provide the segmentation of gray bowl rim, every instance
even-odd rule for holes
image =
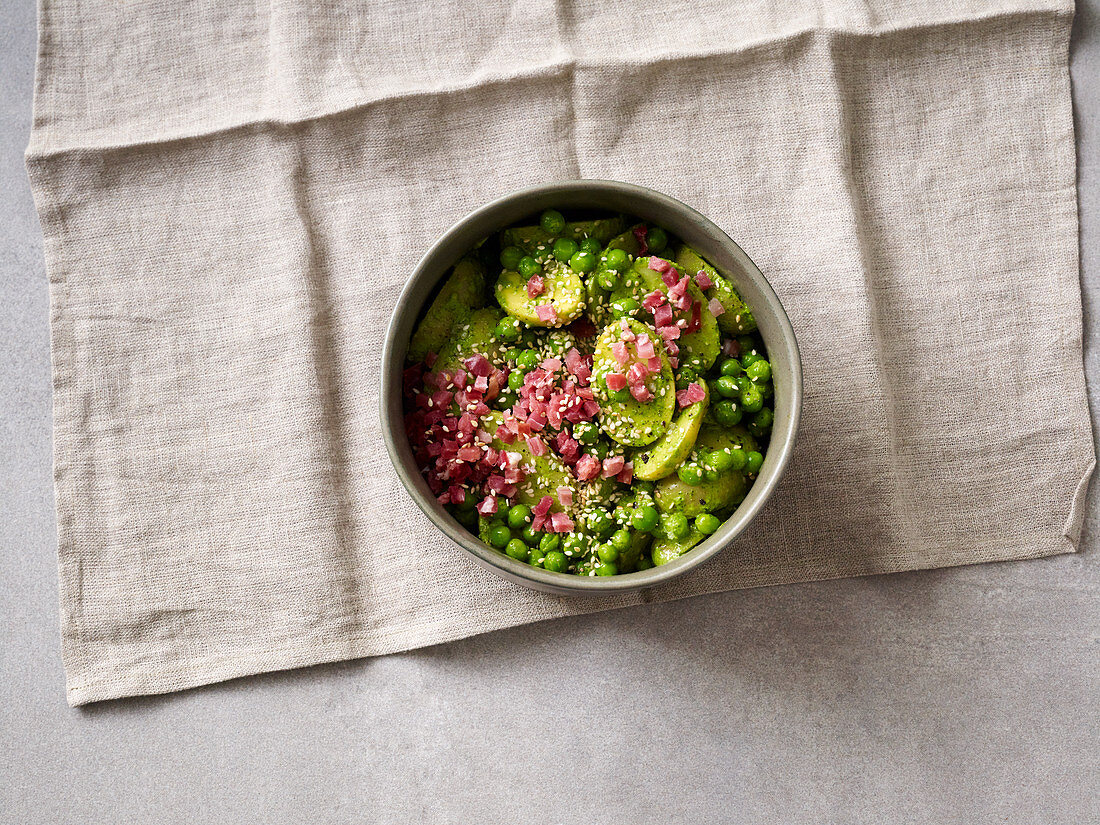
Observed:
[[[614,180],[582,179],[539,184],[508,193],[468,213],[449,228],[420,259],[404,286],[389,321],[382,351],[380,409],[383,437],[392,463],[401,482],[419,508],[440,531],[478,563],[504,579],[532,589],[564,595],[601,595],[639,590],[665,583],[705,563],[741,535],[773,494],[791,458],[800,421],[803,390],[801,357],[794,330],[779,298],[759,268],[730,236],[698,211],[664,193],[642,186]],[[548,571],[517,561],[485,544],[464,529],[437,500],[416,467],[403,425],[402,377],[410,328],[404,340],[397,340],[402,318],[412,310],[413,323],[449,268],[482,238],[552,205],[569,209],[576,201],[608,195],[637,203],[639,208],[617,210],[652,222],[676,223],[663,215],[672,214],[693,225],[716,246],[724,246],[742,270],[736,281],[750,280],[774,313],[775,332],[790,356],[785,367],[790,370],[789,407],[782,423],[778,417],[762,467],[748,495],[717,532],[684,555],[668,563],[642,571],[606,577],[586,577]],[[430,281],[422,301],[414,302],[413,295],[424,281]],[[771,359],[774,350],[764,338]],[[604,211],[617,211],[605,206],[593,206]]]

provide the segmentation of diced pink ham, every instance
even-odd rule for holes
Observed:
[[[657,331],[665,342],[674,341],[680,337],[681,331],[679,327],[674,324],[671,325],[659,327]]]
[[[496,513],[498,508],[497,498],[493,496],[486,496],[477,506],[477,510],[481,515],[486,516],[492,515]]]
[[[551,531],[558,533],[572,532],[574,529],[574,523],[568,516],[563,513],[553,513],[551,516]]]
[[[578,478],[583,481],[591,480],[599,475],[601,464],[599,460],[592,455],[586,453],[577,462],[575,469]]]
[[[464,446],[458,450],[457,457],[464,461],[470,462],[477,461],[481,456],[481,452],[477,447],[471,446]]]
[[[638,403],[645,403],[649,401],[654,397],[652,392],[648,388],[643,385],[634,385],[630,387],[631,394]]]
[[[646,366],[636,361],[629,369],[626,376],[628,384],[635,385],[644,382],[647,372]]]
[[[474,383],[474,387],[479,391],[484,392],[488,390],[488,376],[477,376]]]
[[[651,359],[655,354],[654,343],[649,339],[648,335],[644,336],[639,336],[636,345],[636,349],[638,357],[644,359]]]
[[[556,323],[557,319],[557,313],[555,308],[550,304],[541,304],[536,306],[536,313],[539,319],[548,323]]]
[[[630,357],[628,349],[625,343],[621,341],[614,341],[611,346],[612,357],[622,366],[626,365]]]
[[[612,392],[617,392],[627,387],[628,381],[626,375],[619,373],[608,373],[605,378],[608,389]]]
[[[573,493],[572,489],[566,486],[558,486],[556,490],[559,502],[562,506],[567,508],[572,506],[573,502]]]
[[[554,373],[561,369],[562,364],[561,360],[554,358],[548,358],[541,363],[541,368],[548,373]]]
[[[526,287],[528,296],[532,299],[537,297],[545,291],[545,284],[541,275],[533,275],[528,281]]]
[[[667,304],[657,307],[653,314],[655,324],[658,328],[674,324],[674,315],[673,308]]]
[[[541,456],[546,454],[546,446],[542,439],[537,436],[528,436],[526,439],[527,446],[532,455],[537,456]]]
[[[604,478],[611,478],[617,476],[622,470],[625,464],[625,458],[622,456],[611,456],[603,460],[601,476]]]
[[[669,262],[656,256],[651,256],[648,261],[648,269],[661,273],[667,272],[672,268]]]
[[[699,383],[693,382],[685,389],[677,392],[677,399],[679,406],[684,407],[703,401],[706,397],[706,391]]]
[[[645,296],[642,303],[643,308],[652,313],[658,307],[667,302],[667,297],[663,291],[655,290]]]
[[[645,226],[636,226],[632,231],[640,246],[640,255],[644,255],[648,253],[649,249],[648,248],[647,237],[648,231]]]
[[[553,504],[553,500],[551,496],[545,494],[536,505],[532,509],[533,514],[539,516],[545,516],[549,511]]]
[[[633,466],[631,462],[627,462],[622,470],[617,477],[618,481],[625,484],[629,484],[632,483],[633,477]]]
[[[712,287],[714,283],[707,273],[703,270],[700,270],[695,277],[695,281],[701,290],[706,290]]]
[[[708,308],[713,315],[717,317],[725,313],[725,308],[717,298],[711,298],[708,304]]]
[[[660,373],[662,366],[660,356],[656,354],[647,360],[647,366],[651,374],[652,373]]]
[[[476,354],[465,360],[465,363],[473,375],[478,376],[489,376],[492,372],[494,368],[485,356],[480,354]]]

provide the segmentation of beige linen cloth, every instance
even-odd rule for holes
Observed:
[[[257,672],[398,651],[546,618],[743,587],[1073,552],[1094,455],[1083,380],[1073,125],[1066,57],[1072,4],[1045,0],[845,0],[406,2],[160,0],[114,3],[42,0],[35,115],[27,162],[44,232],[50,282],[63,655],[71,704],[174,690]],[[806,374],[804,422],[791,468],[774,499],[744,537],[706,566],[656,591],[599,600],[546,596],[497,580],[440,537],[398,484],[379,436],[379,346],[399,288],[421,254],[453,222],[485,201],[530,183],[579,177],[620,179],[656,187],[703,211],[737,239],[774,284],[800,337]]]

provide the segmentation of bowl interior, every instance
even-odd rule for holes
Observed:
[[[481,208],[459,221],[422,257],[399,298],[387,332],[383,354],[381,411],[383,435],[398,475],[421,509],[445,535],[498,575],[528,587],[563,594],[621,592],[662,583],[704,562],[741,533],[771,495],[790,457],[798,425],[802,396],[801,362],[794,332],[778,298],[755,264],[717,225],[683,203],[653,190],[621,182],[584,180],[544,185],[508,195]],[[519,562],[490,548],[471,535],[439,504],[415,465],[412,451],[404,433],[401,382],[407,346],[421,311],[453,264],[486,236],[548,208],[602,210],[625,213],[662,226],[692,246],[733,283],[753,311],[773,369],[775,422],[763,465],[745,500],[715,534],[675,561],[648,570],[607,577],[585,577],[547,571]]]

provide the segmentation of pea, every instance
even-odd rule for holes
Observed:
[[[565,230],[566,223],[564,217],[559,211],[553,210],[545,210],[540,217],[540,226],[547,234],[557,237]]]
[[[736,358],[731,357],[723,360],[719,368],[721,376],[728,377],[737,377],[743,370],[741,362]]]
[[[685,484],[689,486],[697,486],[703,482],[703,471],[698,465],[688,463],[680,466],[677,472],[679,479]]]
[[[609,456],[610,452],[610,447],[606,442],[598,441],[588,451],[601,460],[601,461]]]
[[[523,277],[529,278],[542,272],[542,266],[534,257],[526,256],[520,260],[519,264],[518,271]]]
[[[509,527],[515,530],[522,530],[531,523],[531,511],[528,506],[521,504],[517,504],[510,509],[507,518],[507,522]]]
[[[581,534],[577,533],[568,533],[563,540],[562,546],[564,554],[569,557],[576,557],[582,555],[585,550],[585,541]]]
[[[633,528],[641,532],[651,532],[656,528],[659,522],[659,517],[658,512],[654,506],[647,505],[637,509],[634,514],[631,521]]]
[[[710,454],[709,459],[711,467],[720,473],[725,473],[732,469],[735,464],[731,449],[725,448],[717,451]]]
[[[533,530],[533,525],[529,524],[522,529],[521,536],[525,543],[532,546],[538,545],[542,535],[537,531]]]
[[[742,417],[742,411],[736,403],[730,400],[723,400],[714,404],[712,411],[715,419],[724,427],[732,427],[739,423]]]
[[[578,251],[579,247],[575,240],[568,238],[560,238],[553,242],[552,251],[553,257],[560,262],[567,263],[572,256]]]
[[[717,481],[720,477],[720,472],[716,469],[712,467],[709,467],[704,470],[704,476],[706,480],[712,482]]]
[[[610,543],[620,552],[625,552],[632,545],[632,537],[630,531],[626,529],[617,529],[610,539]]]
[[[742,390],[740,396],[741,406],[745,412],[754,413],[760,411],[763,405],[763,396],[760,390],[754,386]]]
[[[612,545],[609,543],[600,545],[597,551],[597,556],[602,562],[613,563],[617,561],[619,557],[619,551]]]
[[[586,518],[586,525],[588,530],[600,538],[604,537],[614,526],[614,522],[610,514],[606,510],[598,509],[590,512]]]
[[[538,366],[542,359],[540,354],[533,350],[525,350],[516,357],[516,363],[518,367],[526,372],[531,370]]]
[[[759,437],[764,435],[772,428],[774,420],[774,413],[770,408],[764,407],[754,417],[749,428],[753,435]]]
[[[597,566],[595,570],[597,576],[613,576],[619,573],[615,563],[605,562]]]
[[[589,253],[595,257],[599,256],[603,249],[602,245],[598,239],[593,237],[584,238],[580,243],[580,250]]]
[[[494,520],[506,522],[511,509],[503,498],[498,498],[498,508],[496,513],[494,516]]]
[[[683,513],[671,513],[664,517],[663,527],[666,535],[673,540],[679,540],[684,538],[688,535],[690,528],[687,518]]]
[[[517,391],[524,385],[525,374],[518,370],[514,370],[509,373],[507,384],[510,390]]]
[[[719,395],[728,399],[737,397],[740,393],[740,389],[737,384],[735,378],[724,375],[718,378],[713,382],[714,388]]]
[[[545,533],[542,537],[539,543],[539,550],[545,555],[552,551],[559,550],[561,545],[561,539],[559,534],[551,533]]]
[[[499,339],[510,343],[518,340],[521,332],[518,322],[514,318],[504,317],[497,325],[495,329],[495,336]]]
[[[534,567],[541,567],[545,559],[545,554],[537,547],[535,548],[531,548],[528,563]]]
[[[639,571],[650,569],[654,566],[649,554],[643,554],[638,560],[636,568]]]
[[[751,362],[746,368],[747,375],[756,383],[763,383],[770,379],[772,371],[770,363],[766,360],[760,358]]]
[[[659,227],[653,227],[649,229],[646,240],[650,251],[655,253],[659,253],[664,250],[668,243],[668,237],[666,231]]]
[[[488,532],[489,543],[494,547],[498,549],[505,549],[508,544],[512,539],[511,531],[503,524],[495,524]]]
[[[504,269],[509,270],[516,271],[522,258],[524,257],[524,253],[519,247],[513,246],[507,246],[502,249],[500,255],[500,263]]]
[[[511,539],[506,544],[505,551],[507,555],[519,561],[527,561],[529,557],[529,549],[525,543],[520,539]]]
[[[607,251],[604,260],[605,266],[609,269],[621,274],[626,269],[630,262],[629,257],[625,251],[620,249],[612,249]]]
[[[694,523],[697,531],[705,535],[711,535],[718,530],[721,524],[720,520],[715,516],[709,513],[704,513],[697,516]]]
[[[602,289],[609,292],[615,289],[618,285],[618,279],[615,272],[608,269],[604,269],[599,272],[597,276],[597,282]]]
[[[543,563],[544,569],[553,572],[564,572],[567,566],[568,562],[564,553],[558,550],[554,550],[546,553]]]
[[[590,252],[582,250],[576,253],[570,258],[569,263],[570,268],[576,272],[586,274],[591,272],[596,268],[597,262],[596,256]]]
[[[751,336],[740,336],[737,340],[740,355],[742,356],[742,364],[745,365],[744,356],[752,354],[758,354],[759,350],[753,337]]]
[[[744,390],[754,386],[752,380],[746,375],[741,375],[735,379],[740,390]]]
[[[748,474],[753,475],[759,472],[763,462],[763,455],[757,451],[749,451],[746,458],[746,464],[745,469]]]
[[[626,298],[612,303],[612,314],[615,319],[620,319],[634,314],[639,309],[640,305],[638,301],[633,298]]]
[[[494,402],[498,409],[503,410],[509,409],[514,406],[518,399],[515,394],[506,390],[499,393]]]

